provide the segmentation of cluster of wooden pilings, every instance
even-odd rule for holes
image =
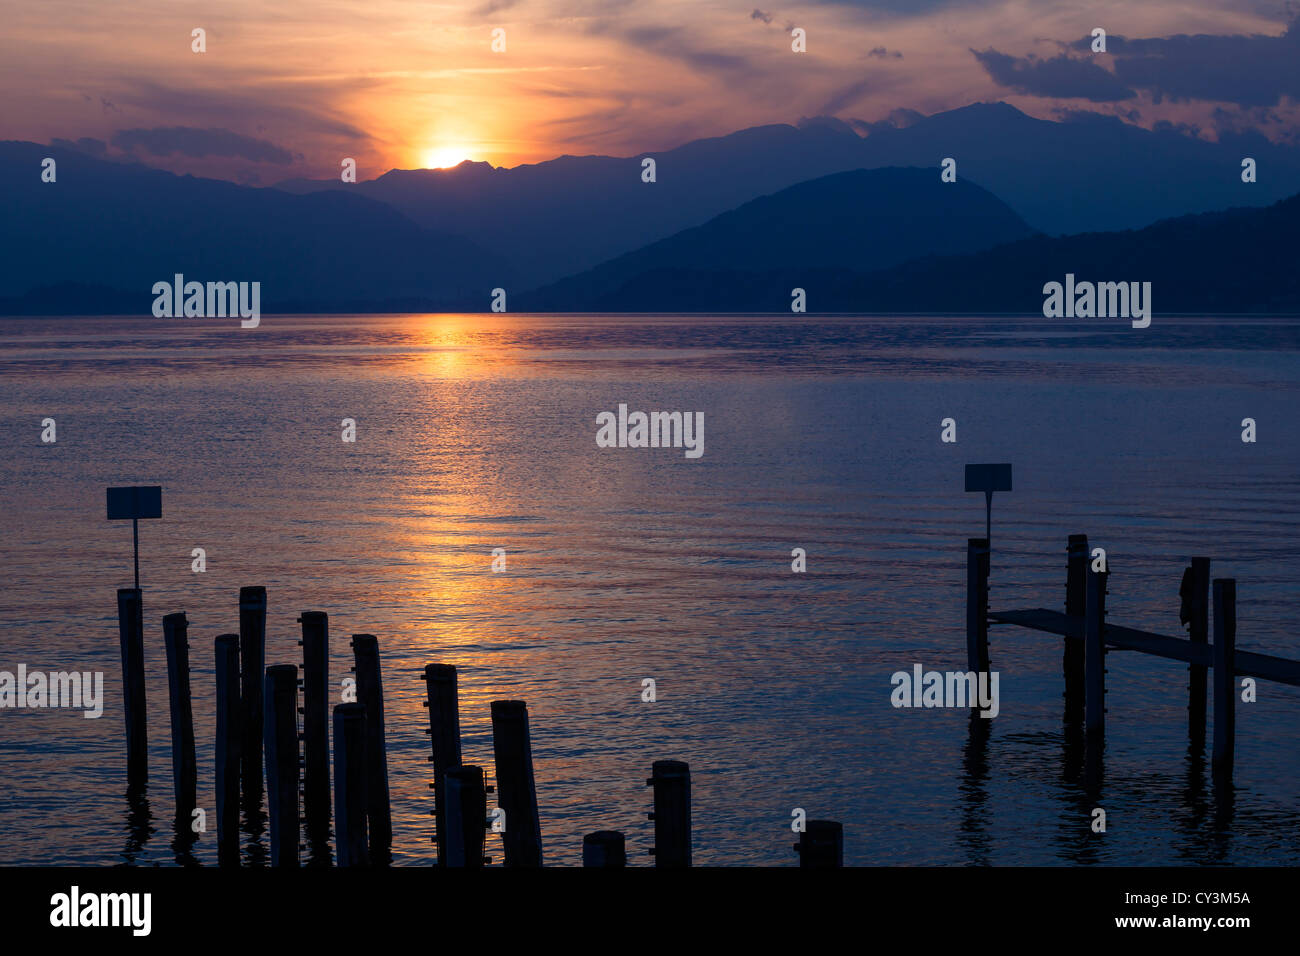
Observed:
[[[1236,579],[1210,579],[1210,558],[1194,557],[1184,572],[1179,592],[1181,622],[1189,626],[1186,640],[1107,623],[1106,600],[1109,571],[1094,569],[1086,534],[1068,536],[1065,613],[1040,608],[995,612],[989,610],[990,551],[988,538],[968,539],[967,668],[976,673],[989,670],[989,623],[1009,624],[1065,637],[1063,668],[1066,725],[1082,724],[1089,764],[1099,764],[1104,746],[1106,657],[1111,650],[1129,650],[1189,664],[1188,725],[1192,747],[1201,750],[1205,742],[1207,673],[1213,670],[1213,716],[1212,773],[1216,779],[1228,783],[1233,775],[1237,678],[1242,675],[1300,687],[1300,662],[1236,649]]]
[[[351,640],[355,694],[330,709],[328,616],[317,610],[300,614],[302,664],[265,664],[267,596],[264,587],[244,587],[239,596],[239,633],[215,637],[215,770],[218,859],[222,866],[240,865],[240,811],[260,808],[265,780],[271,866],[296,867],[300,861],[300,837],[304,832],[313,848],[328,848],[332,816],[336,864],[341,867],[385,865],[391,860],[392,827],[379,648],[375,635],[357,634]],[[490,704],[496,783],[489,786],[482,766],[462,763],[457,669],[451,664],[430,663],[419,676],[425,682],[438,866],[477,869],[492,861],[485,855],[487,832],[500,831],[505,867],[541,867],[543,851],[526,702],[501,699]],[[188,827],[195,811],[197,782],[186,614],[179,611],[163,618],[169,684],[173,773],[177,827]],[[119,628],[122,653],[129,789],[142,791],[147,783],[147,728],[144,685],[142,596],[139,588],[118,590]],[[654,859],[656,867],[680,868],[692,865],[690,768],[684,761],[656,760],[646,784],[653,789]],[[819,868],[843,866],[843,832],[838,821],[807,820],[795,847],[801,866]],[[624,833],[604,830],[583,837],[583,866],[620,867],[628,864]],[[496,793],[496,808],[489,818],[487,794]],[[331,729],[333,749],[331,802]]]

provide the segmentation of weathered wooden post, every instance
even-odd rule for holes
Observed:
[[[373,634],[355,634],[352,639],[354,658],[354,670],[357,680],[357,700],[366,707],[367,804],[371,862],[377,865],[383,862],[392,839],[391,816],[385,735],[383,695],[377,640]]]
[[[449,768],[444,772],[447,828],[446,867],[475,869],[483,867],[487,809],[484,775],[481,767],[470,765]]]
[[[333,710],[334,797],[336,830],[337,864],[341,867],[368,866],[366,752],[366,710],[360,702],[337,704]]]
[[[656,867],[675,868],[691,866],[691,792],[689,766],[685,762],[674,760],[662,760],[652,763],[652,776],[645,782],[654,788],[654,809],[650,816],[655,824],[655,846],[650,852],[656,859]]]
[[[299,754],[297,724],[297,667],[293,665],[274,665],[266,668],[264,701],[266,774],[272,866],[295,867],[299,865],[299,822],[298,789]]]
[[[1212,773],[1218,781],[1230,781],[1233,774],[1235,739],[1235,720],[1236,678],[1235,670],[1236,604],[1236,579],[1214,579],[1213,584],[1214,642],[1213,647],[1214,665],[1214,731],[1212,761]]]
[[[989,671],[988,630],[988,618],[989,596],[988,585],[990,565],[988,538],[973,538],[968,540],[967,648],[968,671],[978,674]]]
[[[187,619],[184,612],[166,615],[163,619],[163,628],[168,674],[174,790],[176,819],[188,828],[196,803],[197,778],[187,633]]]
[[[1082,619],[1086,612],[1086,582],[1089,554],[1087,534],[1071,534],[1068,539],[1067,554],[1067,578],[1065,612],[1070,617]],[[1084,660],[1084,639],[1066,636],[1064,644],[1063,668],[1065,687],[1065,716],[1068,723],[1077,724],[1083,715],[1085,665]]]
[[[330,816],[329,740],[328,618],[325,612],[305,611],[298,619],[302,629],[303,665],[303,700],[304,810],[309,830],[316,831],[327,830]]]
[[[253,586],[240,588],[239,608],[240,663],[241,669],[241,732],[243,737],[241,747],[243,792],[247,802],[254,804],[260,801],[262,790],[263,698],[266,609],[267,611],[266,587]]]
[[[527,706],[524,701],[501,700],[491,702],[491,712],[499,806],[505,812],[505,828],[502,839],[506,866],[538,867],[543,864],[536,790],[531,751],[530,732]]]
[[[219,864],[224,865],[239,865],[239,807],[241,751],[240,714],[240,676],[238,654],[238,635],[227,634],[216,637],[215,644],[216,703],[216,802]]]
[[[147,787],[148,770],[147,763],[147,720],[144,672],[142,592],[138,587],[117,590],[120,645],[123,683],[123,701],[126,721],[128,789],[138,789]]]
[[[1090,745],[1098,744],[1104,739],[1105,691],[1105,601],[1108,572],[1094,571],[1089,567],[1086,580],[1085,631],[1084,647],[1085,665],[1085,728]]]
[[[458,709],[458,694],[457,671],[453,665],[430,664],[424,670],[423,679],[426,683],[427,698],[425,705],[429,711],[431,754],[429,758],[434,770],[435,818],[439,865],[446,865],[446,851],[447,836],[445,808],[444,775],[447,770],[460,764],[462,759]]]
[[[1193,557],[1189,568],[1185,570],[1183,584],[1180,590],[1181,603],[1180,620],[1188,625],[1190,642],[1201,647],[1209,647],[1210,558]],[[1189,737],[1200,747],[1204,744],[1206,712],[1207,667],[1194,663],[1189,666]]]
[[[583,867],[626,867],[627,861],[624,834],[618,831],[597,831],[585,835],[583,842]]]
[[[817,820],[805,820],[805,827],[795,848],[799,855],[801,868],[837,868],[843,866],[843,828],[841,823],[835,821]]]

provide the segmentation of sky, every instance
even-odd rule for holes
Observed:
[[[872,123],[1000,99],[1045,120],[1083,109],[1148,127],[1168,122],[1207,139],[1224,130],[1257,130],[1275,141],[1300,142],[1300,3],[1258,0],[1054,2],[1050,0],[841,0],[788,4],[782,0],[475,0],[458,4],[410,0],[43,0],[31,3],[0,0],[0,138],[51,143],[185,173],[263,185],[298,177],[335,177],[345,156],[356,159],[360,180],[394,169],[453,165],[464,158],[510,167],[566,154],[630,156],[759,125],[830,114],[868,131]],[[791,30],[806,30],[806,53],[793,52]],[[1106,30],[1107,52],[1093,53],[1091,33]],[[204,29],[206,53],[192,52],[192,30]],[[504,50],[492,50],[495,29],[504,30]]]

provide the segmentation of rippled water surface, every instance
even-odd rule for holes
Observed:
[[[692,765],[696,863],[792,865],[791,810],[845,823],[847,862],[861,864],[1300,863],[1300,689],[1260,682],[1257,702],[1238,704],[1236,788],[1215,788],[1186,738],[1187,666],[1126,651],[1109,655],[1105,778],[1094,795],[1071,769],[1062,722],[1061,639],[1003,626],[991,631],[1002,706],[987,735],[972,733],[964,710],[891,708],[891,673],[904,669],[964,670],[965,539],[984,533],[983,497],[962,493],[965,462],[1012,461],[1016,489],[994,500],[992,607],[1062,607],[1066,535],[1085,531],[1110,557],[1110,620],[1177,636],[1181,569],[1193,554],[1213,557],[1213,575],[1238,579],[1240,648],[1300,658],[1300,324],[1231,319],[1160,320],[1140,332],[1122,324],[1002,320],[426,316],[269,317],[244,331],[235,320],[0,319],[0,670],[103,670],[106,713],[96,721],[69,710],[0,710],[0,863],[175,864],[162,615],[189,614],[201,804],[213,813],[213,637],[236,630],[239,586],[265,584],[269,594],[267,663],[296,663],[299,612],[329,612],[334,683],[349,666],[351,633],[377,634],[382,654],[397,864],[426,864],[434,857],[421,667],[431,661],[459,666],[465,760],[492,767],[489,702],[508,697],[529,702],[546,861],[578,863],[583,832],[623,829],[635,864],[648,864],[651,761],[679,758]],[[105,520],[105,486],[162,484],[164,519],[141,523],[151,780],[146,803],[127,803],[115,589],[131,584],[129,525]],[[595,416],[618,408],[705,412],[705,454],[695,461],[674,449],[598,449]],[[250,820],[245,858],[263,860],[266,835]],[[215,863],[215,830],[191,849],[199,863]],[[1108,810],[1107,834],[1090,833],[1092,807]],[[956,419],[958,443],[940,443],[940,421]],[[791,573],[791,549],[807,549],[807,574]],[[1257,421],[1257,443],[1239,440],[1245,417]],[[57,420],[57,443],[40,441],[45,417]],[[342,419],[356,419],[356,443],[340,441]],[[507,571],[491,572],[492,549],[507,550]],[[190,571],[195,547],[206,549],[207,572]],[[657,701],[642,702],[643,679],[657,681]]]

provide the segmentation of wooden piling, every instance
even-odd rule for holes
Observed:
[[[1235,743],[1236,657],[1235,645],[1236,629],[1236,579],[1214,579],[1213,584],[1213,600],[1214,640],[1213,644],[1214,728],[1212,760],[1212,773],[1217,780],[1230,782],[1233,772]]]
[[[239,865],[239,804],[241,749],[240,716],[240,683],[238,634],[226,634],[216,637],[215,644],[216,703],[216,801],[219,863],[223,865]]]
[[[968,538],[967,649],[968,671],[978,674],[989,670],[988,634],[988,618],[989,596],[988,585],[990,566],[988,538]]]
[[[314,831],[327,831],[330,817],[329,739],[328,616],[323,611],[305,611],[298,619],[302,632],[300,644],[303,648],[303,739],[304,761],[304,812],[308,828]]]
[[[428,760],[433,764],[435,800],[435,821],[439,865],[446,865],[445,849],[447,841],[445,810],[444,776],[447,770],[461,764],[461,743],[458,710],[458,694],[457,671],[453,665],[430,664],[424,669],[423,679],[426,683],[427,698],[425,705],[429,711],[431,755]]]
[[[366,707],[366,720],[367,804],[371,862],[378,865],[385,859],[392,840],[391,814],[386,749],[382,683],[377,640],[373,634],[355,634],[351,643],[354,654],[354,670],[357,681],[357,700]]]
[[[800,868],[838,868],[843,866],[843,828],[841,823],[835,821],[817,820],[805,820],[805,827],[795,848],[800,858]]]
[[[1063,659],[1065,715],[1067,723],[1076,724],[1082,721],[1085,683],[1084,640],[1066,637],[1064,642]],[[1071,534],[1068,539],[1067,554],[1067,578],[1065,612],[1069,617],[1082,618],[1086,612],[1086,583],[1089,557],[1088,538],[1086,534]]]
[[[626,867],[627,860],[624,834],[618,831],[595,831],[584,836],[583,845],[583,867]]]
[[[117,589],[119,630],[123,685],[123,702],[126,722],[128,789],[141,789],[147,787],[147,718],[144,673],[142,592],[139,588]]]
[[[269,814],[269,834],[272,866],[295,867],[299,865],[299,821],[298,788],[299,756],[297,722],[297,667],[293,665],[274,665],[266,668],[264,687],[264,716],[266,779]]]
[[[1210,558],[1194,557],[1186,572],[1182,591],[1183,611],[1180,615],[1188,626],[1190,643],[1204,646],[1209,644]],[[1189,667],[1189,735],[1200,747],[1204,744],[1206,713],[1207,667],[1192,663]]]
[[[188,829],[196,801],[197,775],[191,695],[187,619],[184,611],[167,615],[162,619],[168,674],[175,811],[176,819]]]
[[[652,763],[652,776],[645,782],[654,788],[654,810],[651,815],[655,825],[655,844],[650,853],[655,857],[656,867],[675,868],[691,866],[691,792],[689,766],[685,762],[674,760],[662,760]]]
[[[492,702],[491,707],[498,802],[505,815],[505,829],[502,835],[505,866],[538,867],[542,865],[542,850],[527,706],[524,701],[502,700]]]
[[[448,768],[444,774],[445,786],[447,836],[445,865],[449,867],[475,869],[483,867],[487,809],[484,775],[481,767],[471,765]]]
[[[260,802],[262,792],[263,694],[265,647],[265,630],[267,603],[265,586],[241,587],[239,599],[239,622],[241,685],[241,752],[242,768],[241,777],[245,799],[250,803]]]
[[[367,826],[366,733],[366,709],[360,702],[337,704],[333,710],[334,803],[337,856],[337,865],[341,867],[367,866],[369,862]]]
[[[1098,743],[1104,738],[1105,650],[1105,601],[1108,572],[1095,572],[1089,566],[1086,579],[1086,591],[1084,641],[1085,673],[1085,727],[1090,743]]]

